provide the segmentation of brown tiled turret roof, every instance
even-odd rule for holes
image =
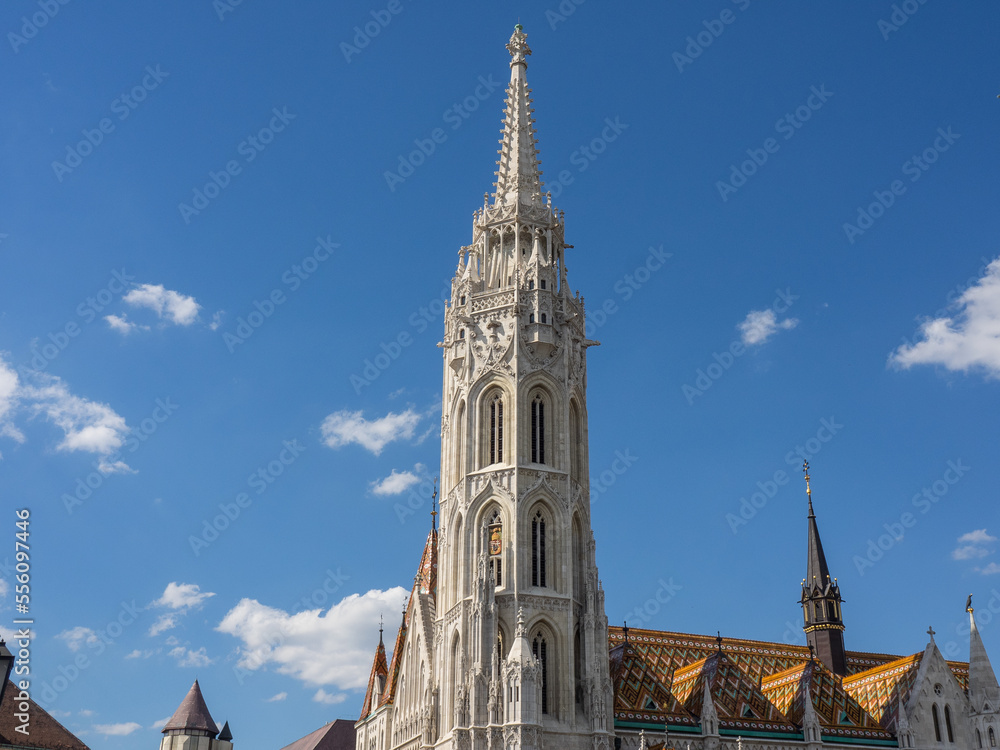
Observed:
[[[210,733],[213,737],[220,731],[211,716],[201,692],[199,683],[196,679],[188,693],[162,731],[166,733],[173,730],[202,731]]]

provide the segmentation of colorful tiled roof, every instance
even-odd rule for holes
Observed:
[[[609,641],[616,721],[648,725],[658,730],[665,723],[676,728],[699,726],[704,680],[709,682],[722,730],[748,731],[754,722],[770,729],[753,729],[778,734],[799,730],[802,721],[806,683],[825,737],[875,741],[881,744],[892,740],[900,691],[907,698],[923,654],[903,657],[887,654],[847,651],[848,676],[842,679],[817,662],[811,669],[811,654],[806,647],[780,643],[728,638],[721,638],[722,659],[718,656],[720,641],[710,636],[629,628],[627,646],[623,627],[609,627]],[[968,665],[961,662],[947,662],[963,690],[968,686]],[[742,715],[747,707],[757,718]]]
[[[372,708],[376,707],[380,696],[378,689],[380,678],[384,679],[388,674],[387,658],[381,631],[379,641],[374,659],[361,714],[358,721],[363,720],[368,717],[371,712]]]
[[[887,731],[844,689],[840,679],[818,661],[808,661],[789,670],[770,676],[762,681],[762,690],[771,702],[781,710],[788,719],[798,725],[802,726],[805,710],[805,699],[807,685],[814,710],[822,727],[823,734],[857,738],[891,740],[893,735]]]
[[[692,715],[700,716],[702,712],[706,683],[718,714],[720,727],[774,733],[798,733],[798,728],[781,713],[763,694],[757,682],[749,677],[726,652],[718,647],[707,657],[677,670],[673,676],[672,692]]]

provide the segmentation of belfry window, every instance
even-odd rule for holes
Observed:
[[[544,279],[540,281],[540,285],[541,289],[546,289],[546,279],[545,281]]]
[[[988,729],[988,736],[990,747],[996,747],[996,738],[994,729],[991,725]]]
[[[546,325],[547,321],[547,317],[546,313],[541,313],[541,323]]]
[[[502,562],[504,545],[502,519],[499,510],[492,513],[486,528],[486,541],[489,564],[489,571],[497,588],[502,587],[503,583],[502,576]]]
[[[460,329],[459,334],[459,339],[464,339],[465,337],[465,329]]]
[[[530,313],[529,316],[529,324],[534,324],[535,320],[535,316],[534,313]]]
[[[531,447],[530,454],[532,463],[545,464],[545,458],[545,402],[540,394],[536,394],[532,400],[530,408],[531,412],[530,418],[531,426]]]
[[[535,283],[533,279],[529,279],[528,284],[528,289],[533,291]]]
[[[503,462],[504,405],[502,396],[498,393],[489,400],[488,415],[489,442],[488,457],[488,465]]]
[[[532,520],[531,533],[531,582],[532,586],[546,587],[546,521],[540,510]]]
[[[823,615],[822,604],[819,600],[814,603],[814,614],[815,620],[823,620]]]
[[[532,641],[532,653],[539,663],[542,678],[541,683],[541,692],[542,714],[548,714],[548,683],[547,644],[543,634],[539,632]]]

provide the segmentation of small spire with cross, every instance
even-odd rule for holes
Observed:
[[[810,655],[810,662],[814,661],[815,659],[815,649],[814,645],[810,643],[809,645],[808,643],[808,648]]]
[[[625,620],[623,624],[623,628],[624,642],[626,645],[628,642],[628,637],[629,629],[627,625],[627,620]]]
[[[929,626],[928,630],[926,631],[930,637],[931,641],[935,640],[933,639],[934,636],[936,631],[934,631],[932,626]]]
[[[719,654],[722,654],[722,642],[723,640],[721,636],[721,631],[717,631],[717,637],[716,639],[718,651]]]
[[[811,494],[810,476],[809,471],[810,468],[808,460],[804,460],[803,465],[803,471],[806,484],[806,490],[808,499],[809,513],[810,516],[814,516]]]
[[[432,509],[431,513],[432,519],[432,531],[436,531],[436,518],[438,514],[437,505],[437,487],[438,479],[436,476],[433,481],[432,502]]]

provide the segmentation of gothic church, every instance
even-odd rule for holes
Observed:
[[[947,662],[931,637],[924,652],[903,656],[845,650],[840,590],[827,565],[809,492],[807,573],[800,591],[807,647],[730,638],[608,627],[590,520],[586,391],[586,337],[583,299],[567,285],[564,219],[542,187],[531,97],[526,78],[528,44],[519,24],[508,43],[511,71],[494,194],[473,214],[472,243],[462,249],[445,318],[440,524],[429,533],[390,659],[380,636],[356,732],[356,750],[444,748],[487,750],[609,750],[613,748],[683,748],[690,750],[814,750],[847,746],[898,747],[907,750],[994,750],[1000,730],[1000,690],[971,613],[970,662]]]

